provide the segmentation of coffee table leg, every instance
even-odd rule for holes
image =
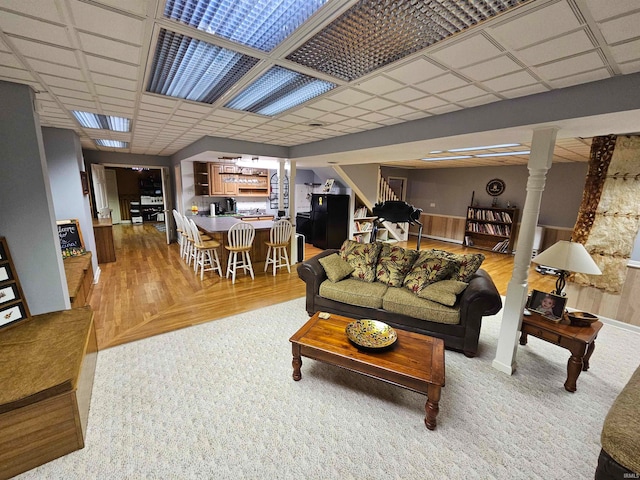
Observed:
[[[293,370],[293,377],[294,381],[299,381],[301,378],[301,370],[302,362],[300,352],[300,345],[292,344],[292,350],[293,358],[292,362]]]
[[[579,375],[583,367],[582,357],[574,355],[572,355],[568,361],[567,368],[567,377],[566,381],[564,385],[565,389],[570,392],[575,392],[577,388],[576,383]]]
[[[586,372],[589,368],[589,361],[592,354],[595,348],[595,340],[588,346],[587,351],[583,359],[583,363],[582,370]]]
[[[528,334],[523,331],[521,334],[519,341],[520,345],[526,345],[528,340]]]
[[[434,430],[437,424],[436,417],[439,411],[439,402],[441,394],[441,387],[436,385],[428,385],[428,396],[427,401],[425,406],[426,416],[424,421],[426,426],[429,430]]]

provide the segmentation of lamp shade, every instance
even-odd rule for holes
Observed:
[[[598,275],[602,274],[602,272],[581,243],[572,242],[563,240],[556,243],[533,258],[532,262],[565,271],[587,274]]]

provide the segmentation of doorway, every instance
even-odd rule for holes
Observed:
[[[387,178],[387,182],[392,191],[394,192],[400,201],[406,201],[406,192],[407,178],[403,177],[391,177],[391,176]]]

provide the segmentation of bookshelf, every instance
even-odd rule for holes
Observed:
[[[484,250],[494,251],[498,253],[512,254],[515,239],[515,228],[518,218],[518,209],[514,208],[482,207],[468,206],[465,225],[465,234],[464,245]]]

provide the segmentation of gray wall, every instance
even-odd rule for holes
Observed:
[[[471,201],[472,193],[476,192],[474,198],[480,206],[490,206],[493,198],[486,193],[486,185],[489,180],[496,178],[502,179],[506,185],[505,192],[497,198],[499,206],[504,207],[507,201],[521,209],[524,204],[528,174],[526,166],[459,168],[416,170],[382,167],[383,176],[405,176],[409,179],[407,191],[407,202],[422,209],[426,213],[465,217],[467,208]],[[549,171],[541,204],[539,224],[558,227],[573,228],[582,198],[583,189],[588,166],[584,163],[555,163]]]
[[[371,205],[375,205],[377,202],[377,190],[379,166],[378,164],[366,164],[362,165],[346,165],[341,167],[347,175],[353,180]]]
[[[82,193],[82,187],[80,175],[80,170],[85,171],[80,142],[76,133],[71,130],[52,128],[43,128],[42,132],[54,207],[55,215],[57,220],[70,219],[78,219],[86,250],[94,252],[92,256],[93,271],[97,272],[98,267],[94,234],[93,230],[91,208],[89,201],[89,196]]]
[[[34,94],[29,86],[0,81],[0,186],[0,235],[5,236],[31,313],[37,314],[66,309],[70,306],[58,236],[39,119],[34,109]]]

